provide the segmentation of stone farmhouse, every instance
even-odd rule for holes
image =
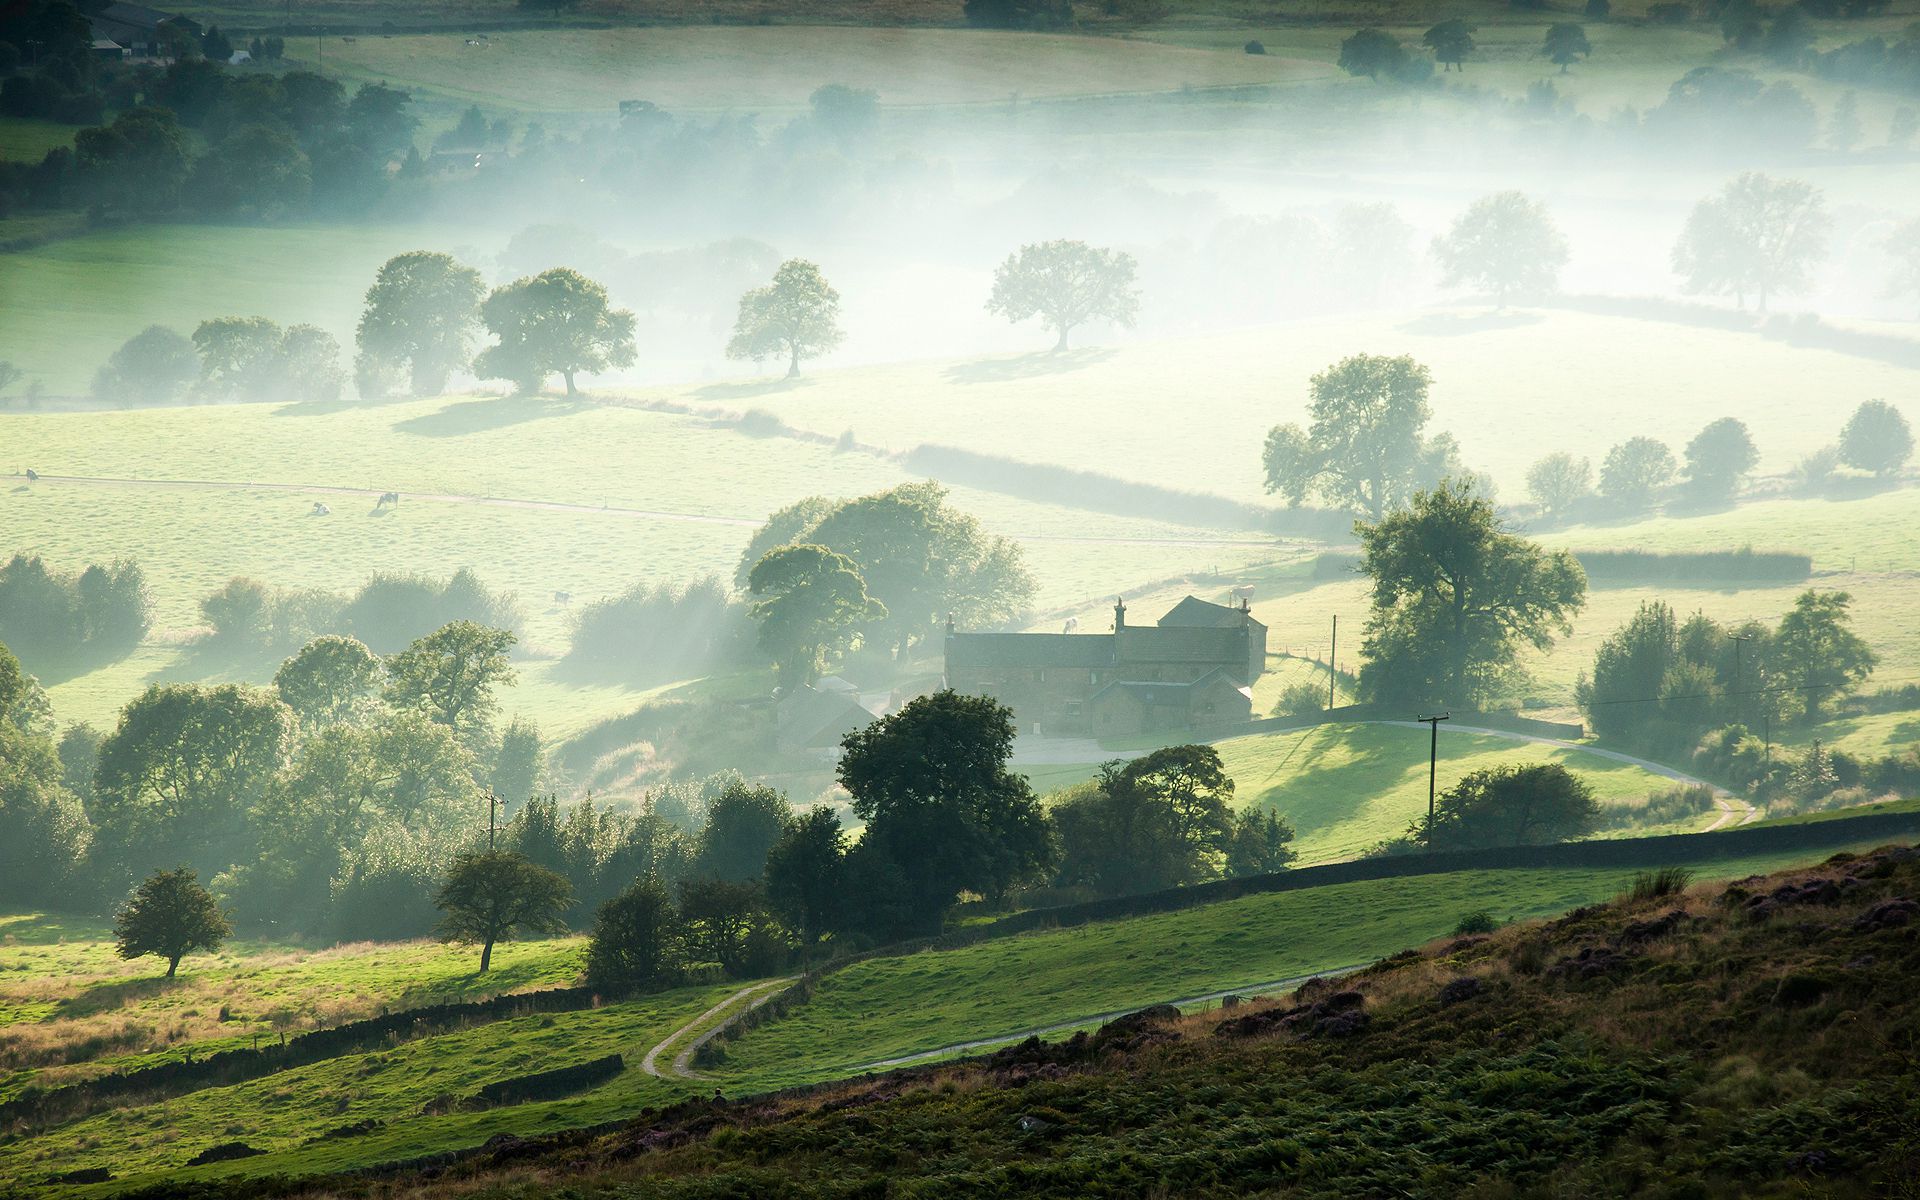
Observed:
[[[966,633],[949,625],[945,641],[946,686],[962,693],[988,695],[1013,708],[1019,732],[1052,737],[1122,737],[1146,732],[1215,730],[1249,722],[1252,710],[1251,686],[1265,669],[1267,630],[1244,603],[1234,608],[1187,596],[1152,625],[1128,625],[1125,602],[1115,601],[1113,631],[1101,634]]]

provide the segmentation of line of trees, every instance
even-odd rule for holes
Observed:
[[[1746,423],[1728,416],[1708,423],[1691,439],[1678,459],[1663,441],[1643,435],[1622,440],[1607,452],[1596,479],[1591,460],[1556,451],[1537,460],[1525,475],[1528,495],[1544,516],[1556,521],[1573,520],[1592,513],[1646,513],[1667,495],[1687,505],[1724,504],[1737,499],[1760,459]],[[1895,477],[1913,457],[1914,437],[1907,419],[1891,405],[1878,399],[1862,402],[1843,424],[1838,441],[1807,456],[1796,470],[1802,486],[1816,490],[1828,485],[1844,466],[1883,483]]]

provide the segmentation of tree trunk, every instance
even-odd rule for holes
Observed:
[[[489,970],[491,954],[494,943],[492,939],[488,939],[484,944],[478,973],[485,973]]]
[[[169,958],[168,969],[166,973],[166,978],[171,979],[175,977],[178,965],[181,955],[174,955]]]
[[[571,370],[565,370],[562,372],[566,387],[566,394],[570,397],[578,396],[575,384],[575,373]]]
[[[1068,349],[1069,344],[1068,339],[1071,326],[1062,325],[1059,330],[1058,338],[1055,346],[1053,349],[1055,353],[1063,352]]]
[[[791,349],[789,370],[784,378],[791,379],[799,376],[801,359],[799,346],[795,343]]]

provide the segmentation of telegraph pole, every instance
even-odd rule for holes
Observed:
[[[1328,662],[1329,676],[1329,692],[1328,706],[1329,713],[1336,705],[1336,699],[1335,690],[1337,678],[1336,667],[1338,618],[1336,613],[1332,619],[1332,630]]]
[[[1744,643],[1752,639],[1752,635],[1728,634],[1729,639],[1735,643],[1736,655],[1735,668],[1731,694],[1734,699],[1736,718],[1743,708],[1739,700]]]
[[[1439,723],[1450,719],[1449,713],[1417,717],[1418,721],[1430,725],[1429,819],[1427,829],[1427,846],[1429,853],[1433,850],[1436,808],[1437,744],[1437,728]]]
[[[489,790],[488,796],[489,804],[489,853],[495,849],[496,822],[498,797]]]

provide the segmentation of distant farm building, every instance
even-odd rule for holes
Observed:
[[[945,644],[947,685],[958,692],[991,696],[1012,708],[1020,731],[1048,736],[1117,737],[1152,731],[1203,730],[1245,723],[1252,717],[1251,685],[1265,670],[1267,630],[1246,607],[1219,605],[1188,596],[1151,626],[1128,626],[1124,601],[1115,603],[1113,632],[1104,634],[963,633],[949,627]]]
[[[90,17],[95,53],[105,55],[101,42],[111,42],[138,57],[167,57],[173,39],[198,39],[202,32],[200,24],[185,16],[130,3],[111,3]]]

